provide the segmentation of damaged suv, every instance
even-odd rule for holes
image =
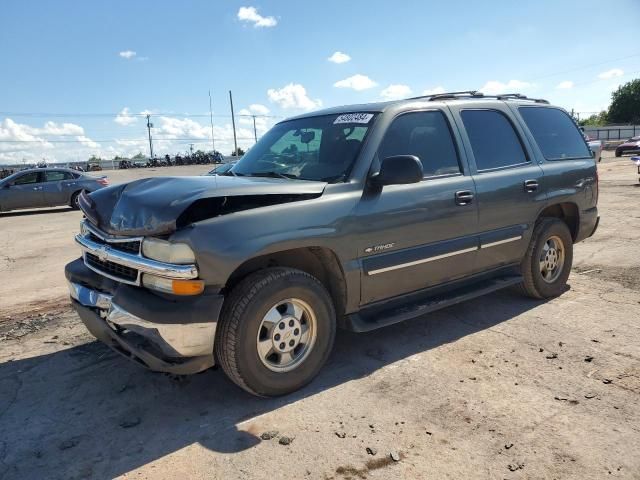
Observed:
[[[491,97],[475,92],[458,92],[392,102],[332,108],[288,119],[274,126],[229,172],[218,176],[143,179],[103,189],[78,199],[85,216],[76,239],[83,257],[65,266],[73,305],[92,334],[115,350],[153,370],[188,375],[218,364],[237,385],[258,396],[285,395],[309,383],[328,359],[338,327],[360,332],[386,326],[509,286],[517,286],[528,296],[544,299],[562,294],[571,268],[573,245],[592,235],[598,225],[596,164],[580,132],[565,110],[516,94]]]

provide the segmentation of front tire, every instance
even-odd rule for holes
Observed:
[[[538,299],[552,298],[561,295],[566,289],[566,283],[571,270],[573,255],[573,241],[568,226],[562,221],[556,218],[542,218],[536,223],[530,244],[521,264],[521,270],[523,277],[523,281],[520,285],[521,291],[527,296]]]
[[[75,210],[79,210],[79,208],[80,208],[78,199],[81,192],[79,191],[72,194],[70,201],[70,207],[74,209]]]
[[[215,347],[219,362],[227,376],[236,384],[250,393],[260,396],[276,396],[288,394],[308,384],[318,373],[328,358],[333,346],[336,329],[336,317],[332,300],[324,286],[314,277],[302,271],[289,268],[278,267],[265,269],[248,276],[233,289],[225,303],[217,329]]]

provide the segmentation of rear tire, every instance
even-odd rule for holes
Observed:
[[[571,270],[573,255],[573,240],[568,227],[563,221],[556,218],[542,218],[536,224],[529,247],[521,263],[521,270],[523,277],[523,281],[520,285],[520,290],[527,296],[538,299],[545,299],[558,296],[566,290],[566,283]]]
[[[233,382],[250,393],[260,396],[276,396],[288,394],[308,384],[318,373],[328,358],[333,346],[336,329],[336,317],[332,300],[324,286],[314,277],[302,271],[290,268],[276,267],[259,271],[248,276],[233,289],[225,302],[217,328],[215,347],[217,358],[224,371]]]
[[[78,210],[80,208],[79,205],[78,198],[81,192],[82,191],[78,191],[78,192],[73,193],[70,200],[70,207],[74,209],[74,210]]]

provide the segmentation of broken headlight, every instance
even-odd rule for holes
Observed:
[[[154,238],[144,238],[142,245],[142,252],[145,257],[163,262],[175,264],[191,264],[195,263],[195,256],[192,250],[187,244],[181,243],[172,243],[167,241]]]

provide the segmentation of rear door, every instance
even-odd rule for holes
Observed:
[[[44,200],[42,192],[42,185],[39,180],[43,172],[35,171],[31,171],[23,174],[15,179],[8,187],[5,192],[2,208],[6,210],[30,208],[36,208],[44,205]]]
[[[477,259],[477,269],[481,271],[516,263],[520,261],[528,244],[538,212],[544,207],[546,196],[543,171],[530,153],[522,130],[519,124],[513,121],[510,111],[504,103],[492,102],[474,102],[473,105],[456,105],[451,108],[462,131],[462,136],[470,158],[472,173],[476,188],[479,213],[479,226],[480,248]]]
[[[366,304],[419,290],[468,275],[473,269],[477,247],[477,212],[474,198],[475,189],[467,166],[459,152],[459,135],[452,127],[450,113],[445,110],[433,109],[403,113],[394,118],[386,131],[374,161],[378,166],[382,159],[395,155],[416,155],[423,164],[424,178],[421,182],[408,185],[390,185],[378,190],[366,190],[356,210],[359,233],[358,248],[362,270],[361,303]]]
[[[42,186],[44,200],[47,206],[55,206],[67,204],[71,193],[69,189],[74,187],[76,180],[71,173],[63,171],[53,170],[48,170],[44,172],[44,180]]]

